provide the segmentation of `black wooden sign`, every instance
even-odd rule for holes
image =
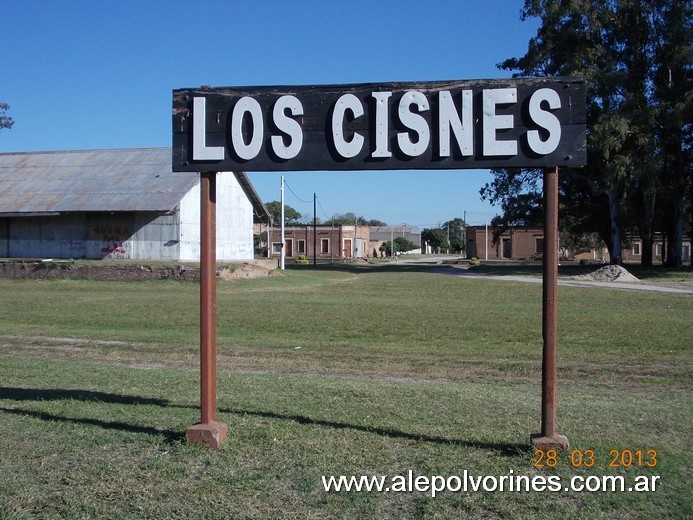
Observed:
[[[270,171],[404,169],[482,169],[504,167],[582,166],[586,164],[586,86],[584,78],[562,78],[555,77],[496,80],[308,86],[192,88],[173,90],[173,171]]]

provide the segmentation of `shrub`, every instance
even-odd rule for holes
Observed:
[[[41,268],[48,269],[54,269],[69,270],[75,262],[71,260],[59,260],[45,259],[47,260],[42,260],[39,264]]]

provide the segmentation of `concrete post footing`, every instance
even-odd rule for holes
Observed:
[[[188,443],[207,447],[216,450],[220,449],[222,444],[228,435],[228,424],[213,421],[208,423],[199,423],[192,426],[186,430],[186,436]]]
[[[569,449],[569,442],[566,436],[555,434],[546,437],[543,433],[540,433],[531,435],[531,441],[535,449],[547,450],[548,449]]]

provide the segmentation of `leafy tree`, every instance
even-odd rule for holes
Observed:
[[[0,103],[0,129],[5,128],[9,129],[14,125],[14,121],[11,117],[7,116],[7,112],[10,108],[9,104],[4,103]]]
[[[417,247],[414,243],[407,239],[403,237],[395,237],[393,243],[394,241],[394,249],[395,253],[400,252],[405,252],[417,249]],[[393,256],[390,250],[392,242],[390,241],[386,241],[380,246],[380,250],[385,252],[388,256]]]
[[[377,219],[371,219],[367,221],[367,225],[370,226],[387,226],[387,223]]]
[[[662,0],[653,0],[652,21],[655,40],[653,80],[653,95],[657,102],[655,120],[658,138],[661,171],[656,181],[660,189],[661,207],[666,208],[661,214],[660,224],[667,237],[666,264],[672,267],[682,266],[682,241],[685,223],[689,225],[689,233],[693,227],[693,212],[691,206],[693,198],[693,176],[691,169],[693,150],[693,69],[691,61],[693,6],[690,1]],[[686,214],[690,221],[684,223]]]
[[[343,214],[336,214],[332,216],[331,222],[335,225],[369,225],[369,221],[362,216],[358,216],[352,212],[348,212]]]
[[[623,232],[638,231],[643,241],[643,251],[650,253],[655,228],[664,215],[670,215],[669,224],[659,224],[673,239],[668,243],[680,251],[679,238],[682,234],[683,214],[690,211],[691,177],[690,172],[692,84],[690,63],[691,35],[691,3],[678,0],[607,0],[525,0],[522,19],[533,17],[542,20],[537,35],[530,40],[525,56],[504,61],[498,66],[522,76],[583,76],[587,78],[588,166],[582,171],[562,170],[560,193],[561,226],[575,235],[594,229],[605,239],[613,262],[620,262]],[[534,225],[542,219],[540,172],[528,170],[495,170],[493,181],[480,190],[483,198],[501,206],[504,214],[494,223]],[[645,255],[642,262],[651,263],[651,256]]]
[[[542,22],[535,37],[530,40],[527,54],[521,58],[508,59],[499,65],[503,69],[520,71],[515,75],[526,76],[586,76],[589,91],[587,109],[591,137],[588,148],[588,170],[584,174],[593,180],[586,188],[590,198],[606,205],[610,209],[609,248],[613,260],[620,259],[621,229],[619,222],[621,201],[623,192],[621,179],[626,165],[616,165],[613,159],[618,157],[627,130],[621,118],[614,117],[618,99],[617,82],[614,75],[617,68],[615,56],[607,51],[613,50],[613,29],[610,22],[613,12],[601,1],[572,0],[565,2],[550,0],[526,0],[521,19],[538,17]],[[507,225],[535,225],[543,219],[540,172],[523,170],[496,170],[494,181],[482,188],[482,196],[493,202],[500,202],[504,210],[503,223]]]
[[[301,222],[302,223],[306,225],[313,225],[314,223],[319,226],[322,222],[319,216],[314,218],[312,215],[302,215]]]
[[[331,222],[335,225],[354,225],[357,221],[358,218],[356,214],[352,212],[348,212],[343,214],[334,214],[331,219]]]
[[[447,233],[445,230],[438,228],[427,228],[422,231],[421,236],[422,242],[426,242],[436,253],[440,253],[442,249],[446,249],[449,248],[447,237]]]
[[[466,250],[466,245],[464,242],[464,229],[466,225],[465,221],[461,218],[458,217],[442,224],[441,229],[445,230],[449,239],[449,246],[452,251],[458,253]]]
[[[260,233],[253,235],[254,245],[254,251],[256,255],[263,257],[267,256],[267,249],[268,245],[267,240],[267,232],[265,231]]]
[[[275,226],[279,226],[281,223],[281,201],[272,201],[265,204],[268,211],[272,218],[272,221]],[[293,225],[300,224],[302,216],[299,212],[290,206],[286,205],[284,207],[285,225]]]

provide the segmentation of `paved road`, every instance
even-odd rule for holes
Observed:
[[[570,278],[563,278],[559,277],[558,282],[559,286],[609,288],[613,289],[650,292],[660,292],[676,294],[684,294],[693,295],[693,287],[673,287],[661,285],[632,282],[604,282],[577,280]],[[476,273],[464,268],[445,265],[431,267],[433,271],[442,274],[453,275],[474,278],[498,280],[511,282],[542,283],[541,277],[510,275],[489,275],[482,273]]]
[[[444,262],[459,260],[458,256],[438,257],[434,260],[421,258],[409,260],[405,257],[398,258],[398,265],[430,265],[432,272],[443,274],[475,278],[488,279],[512,282],[537,283],[542,283],[542,277],[514,275],[492,275],[475,272],[461,266],[453,265],[445,265]],[[558,282],[559,286],[580,287],[593,287],[646,292],[661,292],[675,294],[684,294],[693,295],[693,286],[685,284],[680,287],[673,287],[666,285],[626,282],[605,282],[578,280],[568,277],[559,277]]]

